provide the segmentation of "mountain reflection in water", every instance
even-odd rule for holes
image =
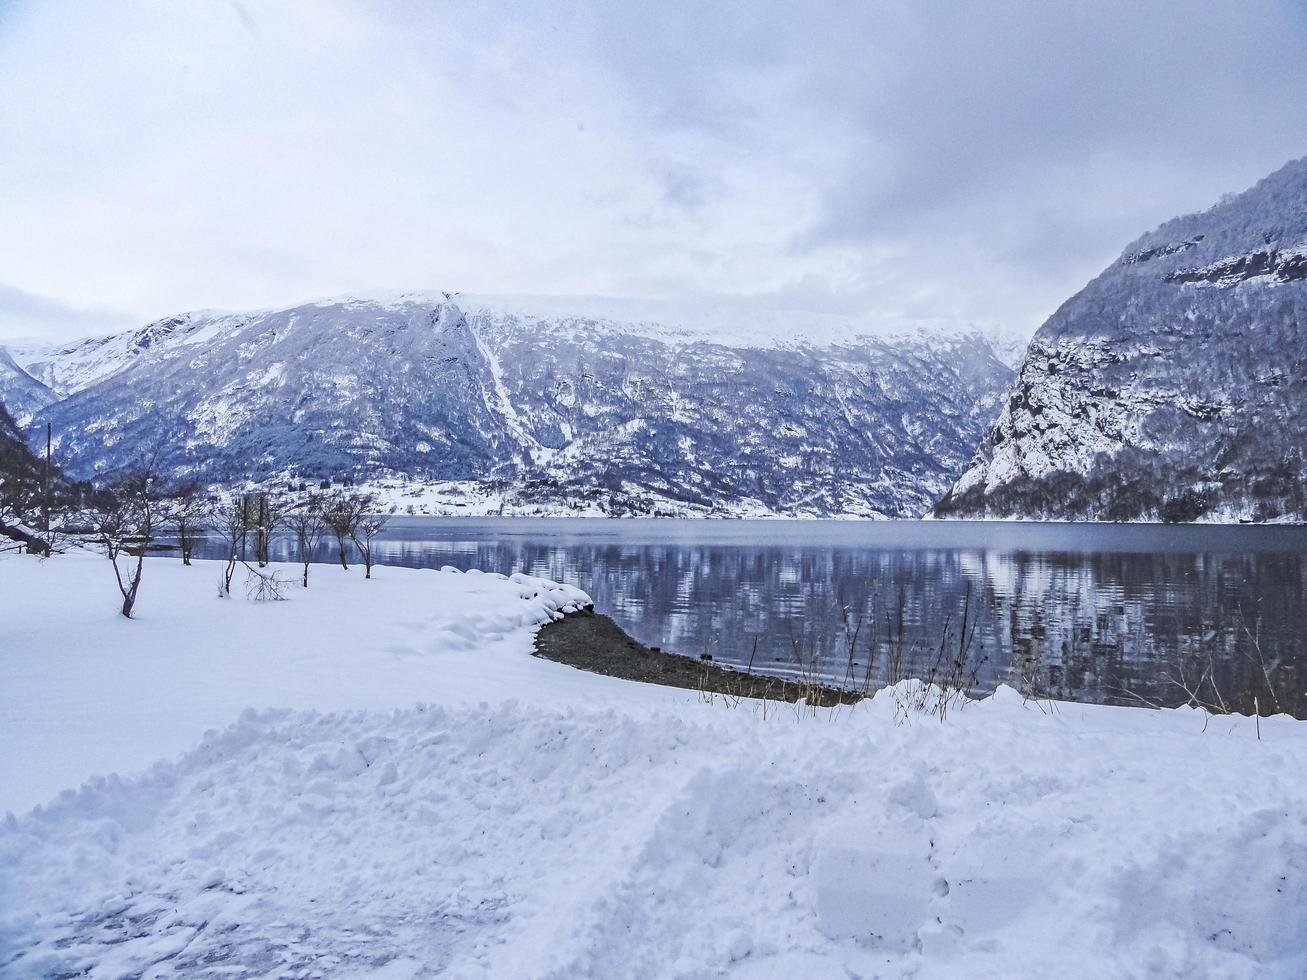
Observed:
[[[919,675],[938,659],[941,636],[949,635],[945,659],[956,658],[964,606],[969,623],[966,662],[977,665],[974,688],[982,692],[1004,682],[1033,695],[1103,703],[1185,704],[1190,690],[1246,711],[1307,713],[1302,675],[1307,631],[1307,528],[939,522],[844,522],[418,518],[396,517],[378,545],[382,562],[417,567],[455,566],[507,573],[522,571],[579,585],[639,641],[690,655],[709,653],[718,661],[791,676],[814,665],[826,680],[862,679],[870,656],[872,683],[884,682],[888,655],[900,643],[907,669]],[[274,558],[293,558],[293,541],[274,541]],[[323,544],[320,559],[330,561],[332,545]],[[857,640],[850,664],[849,639],[856,629]],[[208,541],[204,554],[214,555],[219,545]]]

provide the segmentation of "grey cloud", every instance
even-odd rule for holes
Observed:
[[[156,18],[99,6],[80,34],[34,7],[11,34],[6,63],[27,65],[0,103],[0,149],[10,166],[0,203],[12,218],[0,243],[10,280],[45,295],[75,296],[92,281],[111,304],[151,311],[197,305],[250,306],[429,276],[427,285],[493,291],[610,293],[643,285],[667,299],[729,292],[819,309],[1007,322],[1026,332],[1141,232],[1178,213],[1203,207],[1307,151],[1307,102],[1295,96],[1307,71],[1307,14],[1299,0],[1103,0],[1085,5],[1016,0],[853,0],[818,3],[601,3],[584,0],[367,4],[343,0],[302,5],[233,1],[228,9],[164,5]],[[194,69],[179,83],[160,87],[155,76],[180,57]]]
[[[122,329],[134,325],[133,317],[118,311],[76,307],[55,299],[31,293],[6,284],[0,284],[0,336],[25,337],[55,340],[64,340]]]
[[[943,242],[957,241],[992,258],[992,276],[1035,276],[1034,291],[1073,290],[1137,234],[1181,211],[1203,207],[1222,192],[1241,189],[1307,148],[1307,102],[1289,97],[1288,81],[1307,75],[1307,16],[1294,0],[1152,0],[1105,0],[1091,4],[1056,4],[1027,0],[959,4],[942,0],[880,0],[866,3],[612,4],[516,5],[517,27],[539,33],[550,57],[585,59],[604,66],[649,129],[666,133],[690,132],[715,141],[720,158],[704,162],[704,172],[755,156],[807,179],[817,204],[806,227],[788,243],[795,255],[846,246],[891,244],[924,259]],[[665,200],[672,204],[694,204],[694,188],[665,180]],[[949,289],[946,270],[923,270]]]
[[[723,182],[717,177],[689,167],[679,165],[670,167],[662,172],[661,177],[663,202],[676,207],[691,210],[699,210],[720,197],[723,191]]]
[[[822,212],[814,223],[811,241],[895,234],[993,201],[1006,207],[1042,197],[1074,198],[1099,165],[1115,166],[1118,186],[1129,197],[1140,165],[1164,163],[1178,176],[1197,176],[1208,194],[1239,187],[1301,152],[1307,131],[1307,102],[1277,97],[1285,78],[1300,77],[1307,64],[1302,24],[1287,17],[1287,5],[1269,2],[1241,4],[1168,0],[1146,4],[1113,2],[1079,5],[1009,3],[956,6],[948,17],[939,3],[917,4],[917,19],[936,25],[933,30],[906,30],[850,97],[849,110],[857,141],[873,152],[850,154],[837,181],[825,190]]]

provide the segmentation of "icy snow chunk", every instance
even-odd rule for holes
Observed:
[[[821,932],[833,939],[848,939],[900,952],[914,947],[918,940],[918,931],[933,921],[932,903],[938,896],[935,883],[938,878],[929,861],[931,842],[920,824],[904,825],[892,822],[877,828],[845,824],[827,832],[817,847],[811,874],[815,885],[817,914]]]

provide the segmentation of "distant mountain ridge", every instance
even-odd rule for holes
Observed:
[[[1307,520],[1307,161],[1293,161],[1247,191],[1201,212],[1173,219],[1131,244],[1119,259],[1051,316],[1032,340],[1002,412],[981,443],[970,465],[933,511],[938,516],[1127,520]]]
[[[473,297],[423,292],[336,298],[280,310],[182,314],[129,332],[51,348],[14,350],[15,366],[52,396],[40,412],[54,424],[61,456],[78,477],[113,472],[149,451],[175,472],[219,482],[340,477],[457,481],[473,492],[492,486],[518,503],[610,513],[677,513],[918,516],[949,486],[995,413],[1013,374],[981,334],[848,336],[822,344],[782,340],[729,346],[706,339],[704,330],[554,312],[538,316]]]

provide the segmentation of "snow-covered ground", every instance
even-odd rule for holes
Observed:
[[[105,560],[71,555],[50,560],[0,558],[0,806],[15,810],[0,828],[0,976],[735,977],[1303,976],[1307,969],[1307,727],[1285,719],[1209,719],[1197,712],[1025,703],[1010,689],[937,720],[896,714],[892,696],[813,717],[788,706],[704,703],[692,693],[601,678],[529,657],[534,628],[584,596],[537,580],[383,567],[369,583],[357,572],[316,566],[312,587],[279,604],[216,599],[217,566],[148,561],[138,621],[121,621]],[[55,790],[110,770],[133,774],[91,781],[52,800]]]
[[[231,599],[218,599],[221,562],[198,562],[186,568],[176,559],[148,559],[135,621],[122,619],[111,567],[105,558],[80,552],[42,561],[19,555],[0,559],[0,620],[4,626],[0,668],[0,810],[25,810],[96,774],[143,769],[157,759],[190,749],[207,729],[231,725],[245,708],[388,709],[426,702],[470,705],[494,696],[487,679],[499,677],[514,691],[540,689],[551,704],[567,688],[559,680],[550,691],[551,669],[529,656],[534,628],[560,610],[590,602],[579,590],[532,577],[377,567],[367,582],[360,570],[315,564],[307,591],[298,585],[299,566],[274,565],[279,577],[290,581],[284,602],[255,603],[243,597],[244,571],[238,569]]]

